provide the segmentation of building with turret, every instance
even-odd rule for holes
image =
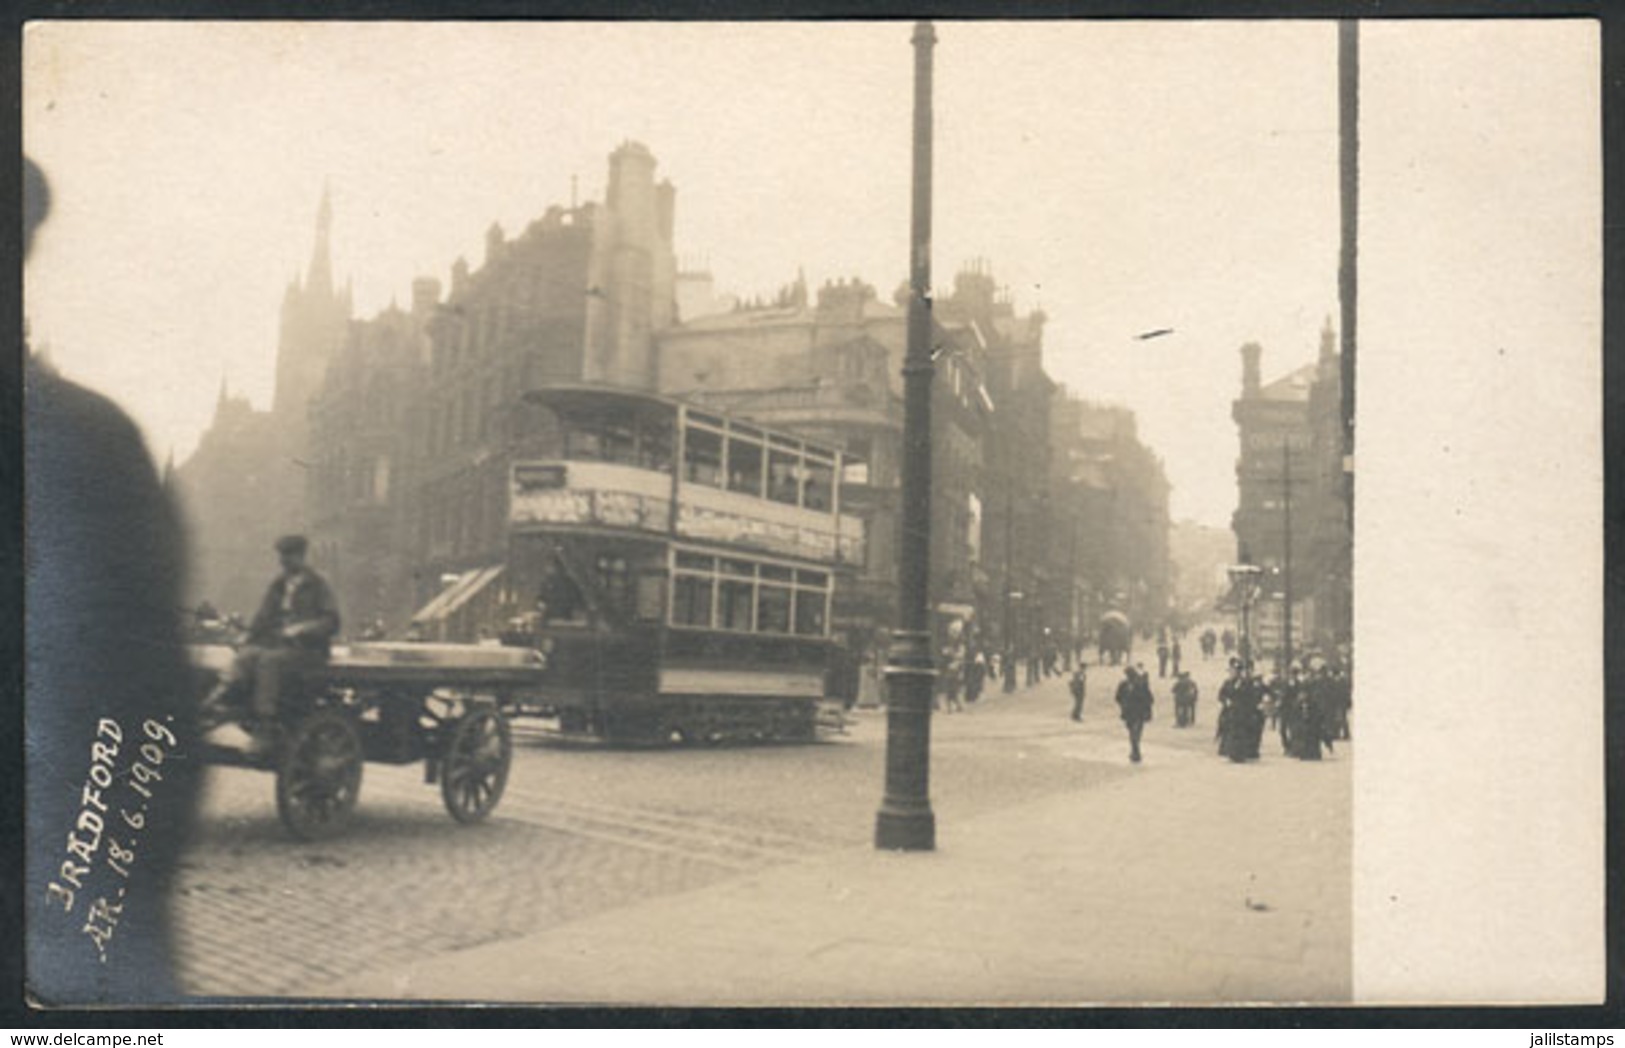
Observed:
[[[477,269],[460,257],[451,266],[448,286],[429,276],[414,281],[410,310],[393,307],[364,322],[354,322],[309,401],[313,475],[307,498],[318,551],[355,623],[380,619],[395,632],[442,589],[444,580],[501,563],[506,558],[507,485],[519,393],[552,383],[577,381],[653,390],[657,382],[653,335],[676,317],[676,264],[672,241],[676,190],[666,181],[655,181],[656,160],[642,143],[626,142],[609,156],[605,201],[551,207],[515,237],[494,223],[486,230],[484,256]]]
[[[1352,546],[1342,474],[1341,367],[1336,338],[1329,321],[1322,330],[1317,358],[1266,384],[1261,379],[1262,347],[1252,342],[1242,347],[1242,391],[1232,408],[1241,446],[1237,461],[1238,503],[1233,519],[1238,562],[1261,566],[1265,604],[1260,615],[1269,636],[1260,638],[1263,650],[1273,650],[1284,618],[1282,607],[1289,590],[1293,602],[1294,650],[1313,642],[1328,648],[1348,639],[1351,624],[1350,593]]]

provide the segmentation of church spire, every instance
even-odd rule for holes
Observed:
[[[324,181],[324,187],[317,218],[315,244],[305,286],[308,291],[330,296],[333,291],[330,254],[330,235],[332,216],[330,184]]]

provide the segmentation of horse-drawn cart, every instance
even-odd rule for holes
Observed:
[[[331,836],[343,830],[358,800],[364,762],[398,764],[424,762],[426,783],[439,785],[444,806],[459,823],[478,823],[496,807],[505,788],[513,753],[508,714],[543,679],[544,656],[528,649],[446,644],[360,643],[334,649],[328,665],[285,688],[276,725],[255,725],[256,746],[231,746],[205,741],[204,758],[209,762],[275,772],[278,815],[291,834],[305,840]],[[202,687],[207,689],[230,664],[234,652],[227,646],[192,648]]]

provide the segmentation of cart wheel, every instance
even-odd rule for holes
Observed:
[[[512,750],[510,729],[506,719],[498,711],[479,709],[465,715],[456,722],[442,762],[441,787],[444,804],[452,817],[460,823],[469,824],[482,820],[495,808],[504,791],[511,762]]]
[[[364,759],[360,739],[352,722],[340,713],[329,710],[316,712],[298,722],[292,729],[278,763],[276,783],[277,810],[284,825],[296,837],[303,840],[323,839],[338,834],[346,825],[358,799]]]

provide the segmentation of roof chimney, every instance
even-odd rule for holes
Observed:
[[[1243,362],[1243,397],[1255,397],[1261,389],[1260,362],[1262,348],[1257,342],[1250,342],[1241,347]]]

